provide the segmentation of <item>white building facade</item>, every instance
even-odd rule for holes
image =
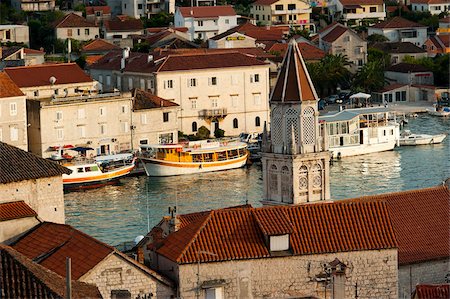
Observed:
[[[24,25],[0,25],[0,43],[5,43],[9,42],[22,43],[26,45],[29,45],[29,27]]]
[[[435,1],[429,0],[425,1],[415,0],[411,0],[410,3],[412,11],[420,12],[424,12],[428,11],[433,15],[438,15],[444,12],[450,11],[450,5],[449,1],[445,0],[439,0]]]
[[[417,46],[422,46],[427,39],[427,26],[412,22],[408,20],[404,19],[400,17],[395,17],[391,19],[368,28],[368,35],[379,34],[384,36],[389,39],[390,42],[410,42]]]

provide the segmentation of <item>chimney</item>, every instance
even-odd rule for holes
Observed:
[[[173,233],[179,230],[181,225],[181,221],[179,219],[175,214],[169,221],[169,234],[172,233]]]
[[[152,54],[151,56],[150,53],[147,58],[147,63],[148,63],[152,62],[154,58]]]
[[[123,49],[123,56],[121,56],[125,59],[129,58],[129,55],[130,49],[131,48],[127,47]]]

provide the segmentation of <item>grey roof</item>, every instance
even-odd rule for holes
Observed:
[[[373,107],[369,108],[347,109],[337,112],[331,112],[325,115],[321,116],[319,116],[319,120],[327,122],[331,122],[348,121],[363,114],[367,114],[384,113],[392,111],[391,109],[383,107]]]
[[[58,176],[64,174],[70,174],[71,170],[56,163],[42,158],[34,154],[30,153],[8,144],[0,142],[0,184],[8,183],[25,180],[35,179],[47,177]]]
[[[373,44],[371,47],[375,48],[388,53],[395,53],[399,54],[406,53],[426,53],[426,50],[423,49],[417,46],[410,42],[380,42]]]
[[[431,72],[429,71],[431,70],[426,67],[419,64],[399,63],[398,63],[387,68],[386,71],[397,72],[403,73],[407,73],[412,72],[410,73],[421,72]]]

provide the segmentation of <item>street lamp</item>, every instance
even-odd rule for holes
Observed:
[[[197,286],[196,295],[197,299],[201,298],[200,297],[200,254],[206,254],[212,256],[217,256],[217,254],[208,251],[204,251],[200,250],[201,251],[197,251]]]

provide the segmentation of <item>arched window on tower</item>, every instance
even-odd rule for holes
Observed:
[[[278,186],[278,169],[276,165],[274,164],[273,163],[270,167],[269,172],[269,189],[270,199],[275,200],[277,200],[279,195]]]
[[[258,127],[260,126],[260,118],[258,115],[255,119],[255,126]]]
[[[238,120],[239,119],[235,118],[233,120],[233,128],[236,128],[234,129],[238,128]]]
[[[193,132],[197,132],[198,128],[197,126],[197,122],[193,122],[192,125],[192,130]]]
[[[287,166],[283,166],[281,170],[281,196],[282,200],[281,201],[285,203],[292,203],[292,187],[291,189],[292,184],[291,182],[292,176],[290,171],[288,167]]]

